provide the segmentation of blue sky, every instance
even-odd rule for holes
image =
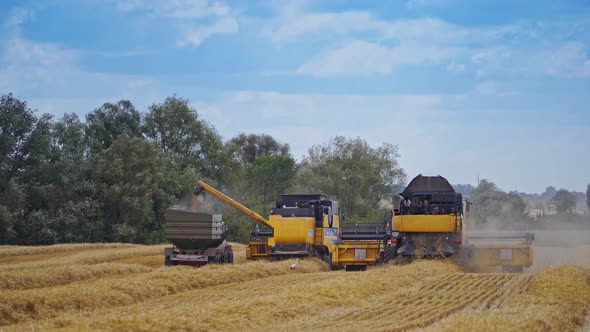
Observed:
[[[13,1],[0,0],[0,93],[12,92],[36,109],[59,116],[72,111],[82,116],[108,101],[130,99],[141,111],[173,94],[187,98],[226,140],[241,132],[270,134],[291,145],[294,156],[300,160],[311,145],[327,142],[334,135],[359,136],[376,146],[384,142],[399,145],[402,166],[411,178],[419,173],[444,175],[453,183],[475,183],[478,176],[490,179],[503,189],[541,193],[547,185],[582,191],[590,180],[590,6],[587,1],[479,1],[425,0],[391,1],[330,1],[82,0]]]

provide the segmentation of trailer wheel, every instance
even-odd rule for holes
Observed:
[[[347,272],[358,271],[366,271],[367,267],[366,265],[346,265],[345,269]]]
[[[502,266],[502,272],[507,273],[523,273],[524,267],[522,266]]]

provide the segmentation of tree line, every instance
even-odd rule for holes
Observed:
[[[292,191],[321,192],[341,202],[341,208],[349,217],[359,221],[374,219],[387,209],[382,203],[398,192],[406,180],[406,175],[399,165],[397,147],[388,143],[374,148],[361,138],[335,137],[328,142],[311,147],[299,164],[292,156],[289,145],[264,134],[243,133],[224,142],[212,125],[206,122],[186,99],[173,96],[150,106],[142,113],[128,100],[104,104],[87,114],[83,120],[76,114],[65,114],[60,118],[30,110],[26,102],[9,93],[0,97],[0,244],[46,244],[70,242],[114,242],[157,243],[164,242],[165,221],[164,212],[169,208],[190,200],[197,179],[204,179],[263,215],[267,215],[279,194]],[[226,206],[216,205],[213,210],[222,213],[231,230],[230,240],[247,242],[253,222]]]
[[[471,204],[470,218],[474,224],[501,227],[525,226],[540,227],[548,226],[552,223],[559,223],[563,221],[587,223],[590,214],[586,212],[582,214],[578,213],[577,200],[573,193],[563,188],[558,190],[550,185],[541,195],[522,195],[515,191],[505,192],[500,189],[491,181],[483,178],[476,187],[469,185],[456,185],[455,189],[467,196]],[[590,212],[590,183],[587,187],[586,204]]]
[[[312,146],[298,163],[292,155],[289,145],[265,134],[243,133],[224,141],[213,125],[207,123],[186,99],[173,96],[140,111],[128,100],[103,104],[80,119],[77,114],[65,114],[60,118],[30,110],[26,102],[10,94],[0,96],[0,244],[26,245],[77,242],[115,242],[160,243],[165,241],[165,211],[172,207],[188,207],[196,180],[203,179],[262,215],[267,216],[281,192],[320,192],[337,201],[349,221],[381,221],[385,212],[392,208],[392,200],[403,188],[408,178],[400,165],[397,146],[386,143],[373,147],[361,138],[335,137],[325,143]],[[456,186],[460,192],[469,191],[474,222],[484,224],[501,220],[508,223],[530,222],[525,213],[528,204],[515,192],[504,193],[488,180],[482,180],[476,188],[470,185]],[[222,213],[230,228],[229,240],[247,242],[254,222],[223,204],[206,200],[202,206],[208,212]],[[555,190],[549,203],[558,213],[571,215],[575,209],[575,200],[567,190]]]

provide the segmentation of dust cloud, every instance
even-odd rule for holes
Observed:
[[[535,273],[560,265],[578,265],[590,268],[590,215],[572,215],[568,216],[546,215],[536,220],[520,217],[501,216],[493,217],[487,217],[485,223],[472,223],[467,213],[466,221],[467,225],[466,232],[467,236],[478,234],[495,234],[499,235],[525,232],[534,233],[533,250],[533,265],[525,269],[524,272]]]
[[[553,266],[562,265],[580,265],[586,267],[590,267],[590,219],[585,222],[574,222],[553,216],[548,221],[544,222],[534,229],[535,237],[534,258],[533,265],[526,270],[532,273],[539,272]]]

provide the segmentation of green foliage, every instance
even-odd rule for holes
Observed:
[[[570,214],[574,212],[576,207],[576,199],[574,195],[565,189],[562,188],[556,192],[552,199],[549,201],[549,205],[555,209],[558,214]]]
[[[296,172],[296,166],[293,157],[273,156],[259,157],[249,166],[244,170],[242,178],[232,187],[239,192],[235,195],[231,195],[236,199],[249,208],[263,216],[268,216],[272,207],[274,207],[274,203],[280,194],[289,192],[294,183]],[[254,221],[232,208],[224,207],[222,210],[224,220],[230,228],[230,232],[228,236],[230,240],[244,243],[248,242],[252,229],[254,225]]]
[[[399,156],[396,146],[384,143],[381,147],[374,148],[361,138],[351,139],[338,136],[332,139],[328,144],[316,145],[309,149],[308,154],[302,162],[297,179],[297,183],[301,191],[325,193],[329,198],[339,201],[341,208],[348,216],[368,220],[378,218],[377,210],[380,202],[391,197],[397,193],[406,179],[406,175],[399,165],[398,160]]]
[[[475,187],[470,184],[462,185],[464,184],[457,184],[452,186],[454,188],[456,192],[460,193],[465,197],[470,197],[475,189]]]
[[[59,121],[54,124],[54,128],[53,143],[56,149],[58,149],[64,159],[75,160],[79,161],[84,159],[85,147],[86,149],[84,132],[86,127],[84,123],[82,123],[76,114],[72,113],[73,114],[65,114]]]
[[[242,243],[249,243],[250,235],[255,223],[253,220],[245,216],[240,212],[230,207],[223,207],[220,211],[223,215],[223,219],[226,224],[229,228],[228,240],[230,241]],[[251,208],[253,206],[247,205]]]
[[[166,99],[163,103],[150,106],[144,122],[143,131],[147,138],[155,142],[170,159],[174,161],[176,169],[183,169],[190,166],[199,170],[202,175],[210,179],[221,180],[225,172],[225,167],[228,156],[225,152],[221,139],[214,129],[206,122],[200,119],[196,110],[191,108],[188,101],[174,96]]]
[[[111,240],[156,243],[164,241],[164,211],[176,201],[190,193],[198,173],[193,166],[179,167],[175,160],[162,152],[159,147],[145,140],[141,134],[141,115],[129,101],[121,101],[114,104],[107,103],[88,115],[86,123],[81,122],[76,114],[66,114],[57,121],[47,114],[37,118],[24,102],[6,94],[0,98],[0,173],[0,243],[15,244],[45,244],[63,242],[92,242]]]
[[[246,170],[246,180],[250,192],[252,196],[260,198],[263,205],[267,205],[275,201],[281,193],[287,192],[293,185],[295,178],[296,170],[295,161],[292,157],[272,156],[258,157]]]
[[[25,148],[29,142],[31,134],[35,128],[36,119],[32,111],[27,107],[26,102],[17,99],[11,94],[0,97],[0,193],[4,194],[9,182],[23,165],[27,158],[27,153]]]
[[[261,215],[268,216],[276,198],[283,192],[321,192],[340,202],[341,210],[354,220],[381,220],[387,202],[401,190],[407,176],[398,164],[399,157],[397,147],[388,143],[374,148],[361,138],[336,137],[327,143],[313,146],[298,166],[289,151],[289,145],[277,141],[270,135],[243,133],[224,143],[213,127],[203,120],[187,100],[174,96],[150,106],[147,113],[141,114],[130,101],[122,100],[115,103],[106,103],[90,113],[81,121],[76,114],[66,114],[58,120],[47,114],[37,117],[26,103],[9,94],[0,97],[0,244],[45,244],[67,242],[123,241],[154,244],[166,241],[164,211],[177,204],[190,201],[196,180],[204,179]],[[472,192],[473,216],[481,222],[522,220],[525,204],[518,194],[501,192],[492,182],[483,180],[477,188],[463,188]],[[217,201],[211,212],[222,213],[224,221],[230,226],[229,240],[247,243],[254,223],[250,218]],[[576,201],[569,192],[549,187],[543,195],[553,197],[551,203],[559,213],[572,213]],[[587,197],[590,206],[590,184]]]
[[[524,213],[526,205],[522,198],[515,192],[506,193],[498,189],[494,183],[487,180],[483,179],[472,193],[471,198],[472,206],[470,216],[475,223],[486,224],[494,224],[494,226],[501,226],[511,224],[517,222],[523,222],[525,219]]]
[[[212,126],[202,120],[187,100],[173,96],[151,106],[144,116],[127,100],[104,104],[87,115],[83,123],[76,114],[65,114],[60,120],[48,115],[36,116],[24,102],[6,94],[0,101],[0,244],[43,244],[67,242],[121,241],[125,242],[158,243],[165,241],[165,210],[179,202],[190,200],[196,179],[205,179],[265,217],[280,194],[294,190],[321,191],[340,201],[345,210],[354,216],[370,219],[379,219],[378,205],[398,191],[406,176],[398,164],[397,147],[386,144],[374,149],[361,139],[336,138],[327,144],[313,147],[300,169],[289,152],[289,145],[277,141],[270,135],[242,133],[225,144]],[[247,242],[254,222],[238,212],[218,202],[216,207],[230,226],[230,240]]]
[[[295,161],[290,154],[288,145],[277,142],[271,135],[241,134],[229,140],[225,147],[225,157],[224,162],[225,166],[224,179],[215,184],[221,189],[232,197],[251,209],[265,217],[269,215],[270,209],[280,194],[290,192],[295,181],[296,169]],[[254,224],[252,220],[230,207],[223,205],[217,211],[223,214],[223,218],[230,229],[228,240],[247,243]]]
[[[131,102],[127,100],[122,100],[114,104],[112,103],[106,103],[86,116],[86,136],[91,153],[96,154],[110,147],[110,146],[119,135],[125,134],[131,137],[137,136],[141,136],[141,118],[140,114],[135,108]]]
[[[275,140],[272,136],[263,134],[249,134],[241,133],[241,134],[231,139],[229,144],[234,146],[237,149],[236,152],[238,158],[241,163],[246,166],[252,164],[260,157],[276,156],[285,157],[290,157],[290,149],[288,144],[282,144]]]
[[[145,242],[145,232],[160,228],[155,214],[163,213],[153,209],[159,205],[168,206],[174,201],[174,197],[165,194],[162,189],[162,183],[165,177],[166,168],[163,153],[153,144],[137,137],[131,138],[125,134],[118,137],[109,148],[101,153],[97,158],[95,164],[94,178],[98,184],[98,191],[103,207],[104,235],[106,241],[137,242]],[[166,204],[157,204],[157,200],[162,200]]]

